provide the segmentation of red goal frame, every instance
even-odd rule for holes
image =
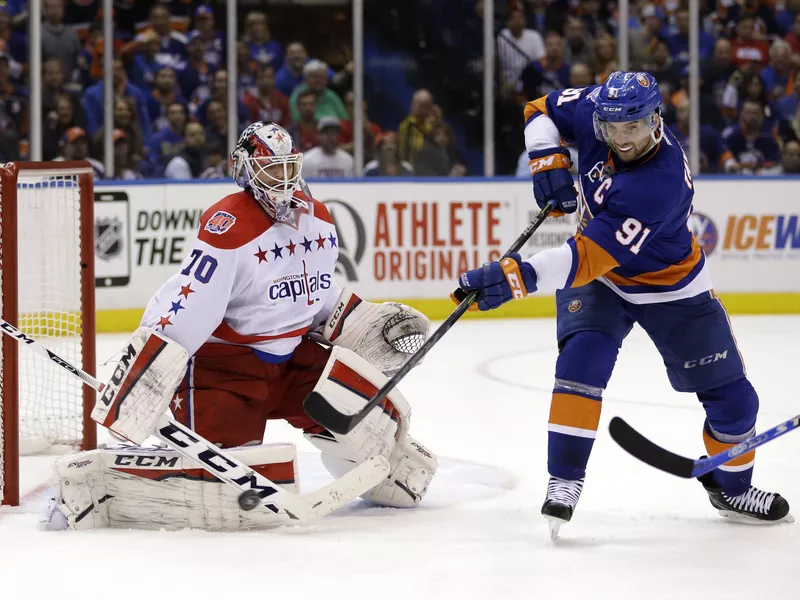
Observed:
[[[20,267],[17,244],[18,184],[20,174],[51,176],[77,175],[80,195],[81,320],[82,369],[94,376],[96,365],[95,340],[95,302],[93,190],[93,169],[88,161],[52,161],[48,162],[12,162],[0,166],[0,248],[2,287],[2,318],[17,327],[18,322],[18,271]],[[0,458],[4,481],[2,504],[19,505],[19,397],[18,359],[19,343],[1,333],[2,337],[3,368],[0,407],[2,412],[3,440],[3,452]],[[80,445],[83,450],[96,447],[96,426],[90,416],[95,400],[95,391],[84,385],[83,390],[83,438]]]

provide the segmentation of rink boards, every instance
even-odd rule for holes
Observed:
[[[366,298],[402,300],[419,308],[433,318],[444,318],[453,308],[448,297],[460,272],[498,258],[523,230],[537,210],[528,180],[503,179],[443,179],[427,180],[394,179],[369,181],[311,182],[312,194],[326,205],[336,223],[340,255],[336,278]],[[688,222],[707,255],[714,285],[731,313],[800,313],[800,178],[703,178],[695,181],[695,211]],[[125,331],[134,329],[149,298],[166,279],[176,272],[188,251],[204,210],[237,188],[231,183],[99,182],[95,189],[95,243],[97,286],[97,331]],[[525,256],[561,244],[575,232],[577,218],[573,215],[546,221],[521,252]],[[551,316],[555,313],[552,295],[540,295],[506,305],[490,315],[496,317]]]

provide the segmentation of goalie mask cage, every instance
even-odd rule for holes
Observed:
[[[95,374],[94,238],[92,167],[87,161],[63,162],[19,162],[0,165],[0,307],[3,319],[44,344],[61,357],[91,374]],[[90,417],[96,393],[67,372],[36,354],[19,347],[19,343],[3,333],[0,357],[0,504],[19,504],[19,455],[40,452],[56,445],[66,445],[88,449],[96,446],[96,427]]]

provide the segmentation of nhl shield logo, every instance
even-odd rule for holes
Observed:
[[[122,252],[123,244],[123,225],[119,218],[101,218],[96,220],[94,228],[95,240],[95,252],[98,257],[104,260],[110,260],[118,255]]]
[[[568,306],[568,310],[570,313],[574,313],[578,311],[582,308],[582,303],[579,299],[575,299],[570,302]]]

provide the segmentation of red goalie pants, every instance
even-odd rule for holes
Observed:
[[[186,374],[171,405],[175,418],[213,443],[231,447],[262,440],[266,423],[270,420],[284,419],[297,428],[316,433],[323,430],[305,414],[302,407],[303,400],[316,384],[329,358],[329,350],[304,337],[290,359],[280,364],[271,364],[263,361],[248,347],[219,344],[204,344],[190,360]]]

